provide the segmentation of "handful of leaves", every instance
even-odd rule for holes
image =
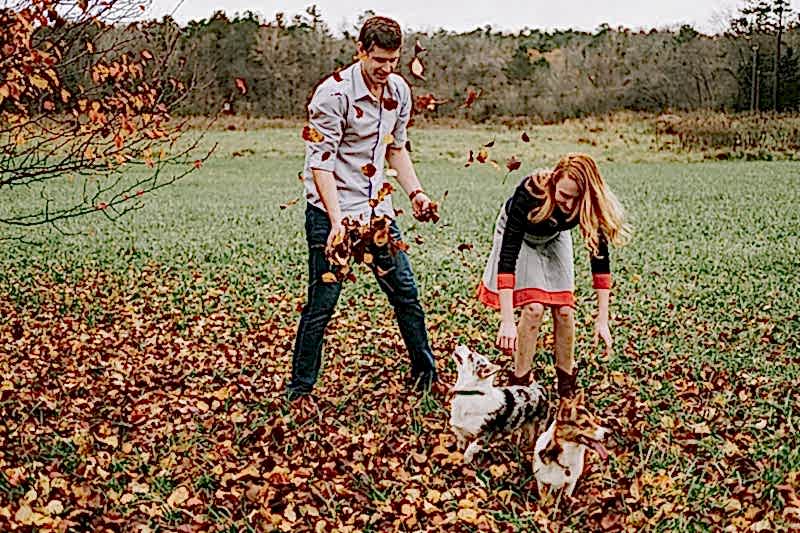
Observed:
[[[419,212],[414,215],[417,220],[421,222],[430,222],[437,223],[440,219],[438,210],[439,204],[435,201],[430,201],[424,210]]]
[[[392,265],[391,257],[399,251],[407,251],[409,247],[405,242],[393,238],[390,232],[391,217],[385,216],[372,217],[369,223],[364,224],[347,216],[342,222],[345,231],[334,239],[331,246],[326,251],[326,257],[331,265],[333,271],[322,275],[323,282],[332,283],[346,280],[355,281],[355,276],[351,268],[351,262],[364,264],[376,270],[379,276],[386,274]]]

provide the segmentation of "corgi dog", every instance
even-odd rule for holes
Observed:
[[[524,427],[528,432],[528,440],[532,442],[538,422],[546,420],[548,411],[548,402],[543,390],[539,385],[499,387],[494,386],[494,378],[500,367],[490,361],[483,355],[477,353],[462,345],[457,347],[452,355],[457,367],[458,376],[453,391],[454,395],[451,405],[450,424],[457,438],[459,450],[463,448],[467,440],[471,441],[464,453],[464,463],[470,463],[475,455],[493,434],[513,431]]]
[[[588,447],[597,452],[603,460],[607,458],[607,452],[601,442],[609,431],[607,428],[600,426],[593,414],[584,406],[584,391],[579,391],[574,397],[561,399],[554,419],[545,432],[539,436],[534,447],[533,472],[541,493],[543,488],[549,487],[554,490],[562,490],[571,497],[584,467],[585,453]]]

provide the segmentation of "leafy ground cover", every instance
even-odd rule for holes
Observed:
[[[521,130],[427,128],[412,134],[417,169],[434,199],[443,199],[439,224],[423,225],[401,216],[442,376],[454,380],[449,353],[461,341],[510,365],[492,346],[499,317],[475,303],[473,295],[487,255],[497,209],[524,173],[555,162],[556,155],[576,149],[591,152],[628,210],[636,233],[630,246],[612,252],[614,353],[606,358],[592,352],[589,340],[593,307],[587,251],[576,245],[580,379],[592,406],[613,432],[607,441],[612,456],[604,464],[593,455],[573,499],[558,508],[536,497],[526,445],[512,437],[497,440],[469,466],[464,466],[448,427],[448,398],[418,395],[407,386],[407,358],[389,306],[366,270],[345,288],[328,335],[317,409],[294,409],[282,398],[306,276],[302,189],[296,178],[303,149],[297,128],[215,132],[209,140],[220,143],[215,156],[193,176],[144,200],[144,207],[117,225],[105,224],[102,215],[83,221],[84,236],[69,237],[44,230],[28,236],[39,244],[0,242],[0,528],[259,531],[575,530],[638,531],[787,530],[800,524],[800,445],[797,398],[800,391],[800,173],[796,162],[688,163],[673,153],[653,152],[644,127],[631,123],[623,139],[591,122],[528,128],[530,143],[521,141]],[[549,323],[537,356],[540,381],[553,386]],[[494,139],[491,155],[501,169],[477,163],[465,168],[467,153]],[[1,201],[3,212],[25,205],[24,192]],[[515,154],[524,164],[506,177],[505,161]]]

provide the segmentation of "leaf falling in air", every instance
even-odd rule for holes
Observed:
[[[459,107],[464,108],[471,108],[471,107],[477,99],[482,93],[482,89],[477,92],[472,89],[469,89],[465,102]]]
[[[302,138],[306,141],[313,143],[318,143],[322,141],[324,137],[321,133],[312,126],[307,124],[304,127],[302,131]]]
[[[409,63],[409,69],[412,75],[416,78],[425,81],[424,73],[425,67],[421,60],[415,55]]]
[[[396,100],[391,97],[387,97],[383,98],[383,105],[386,110],[391,111],[397,108],[399,104],[397,100]]]
[[[280,205],[279,207],[282,211],[298,203],[299,202],[299,198],[295,198],[285,203]]]
[[[376,174],[377,170],[375,166],[371,163],[367,163],[361,167],[361,170],[362,174],[369,178],[371,178]]]
[[[236,78],[235,79],[235,83],[236,87],[242,95],[246,94],[248,90],[247,84],[245,79],[238,77]]]

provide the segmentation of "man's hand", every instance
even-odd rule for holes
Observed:
[[[429,197],[423,192],[419,192],[413,197],[412,204],[413,214],[415,218],[419,219],[422,214],[430,208],[431,202]]]
[[[330,256],[332,254],[334,247],[342,242],[346,235],[346,231],[340,220],[332,223],[330,232],[327,240],[326,249],[326,255]]]
[[[422,222],[427,222],[431,221],[435,223],[439,221],[438,207],[437,203],[430,200],[430,199],[425,193],[419,190],[414,192],[411,200],[414,218]]]

